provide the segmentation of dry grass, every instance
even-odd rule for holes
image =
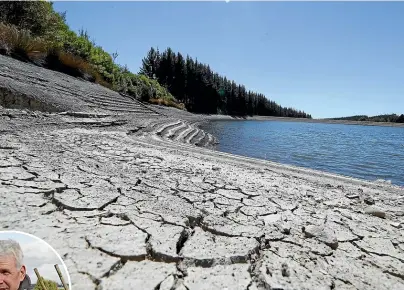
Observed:
[[[112,84],[106,81],[101,75],[97,73],[97,75],[95,79],[95,83],[96,83],[109,89],[112,90],[114,89]]]
[[[0,53],[8,55],[24,61],[30,61],[45,67],[66,73],[75,76],[82,76],[88,79],[106,87],[112,88],[112,85],[105,81],[101,75],[100,75],[93,66],[81,58],[72,54],[67,53],[57,49],[55,45],[38,37],[33,37],[28,30],[19,30],[16,26],[0,23]]]
[[[101,75],[94,67],[94,66],[89,63],[83,59],[79,57],[69,53],[58,51],[57,54],[60,64],[69,69],[75,70],[86,77],[91,79],[90,80],[103,86],[112,89],[112,84],[106,81]]]
[[[15,26],[11,25],[7,25],[3,23],[0,23],[0,49],[3,54],[10,55],[22,58],[29,58],[29,54],[34,53],[46,53],[52,45],[48,42],[40,38],[32,37],[28,30],[18,30]]]
[[[170,100],[166,99],[158,98],[159,99],[153,98],[149,100],[149,104],[150,103],[158,105],[162,105],[172,107],[174,107],[181,110],[184,110],[185,108],[184,104],[175,102],[175,101]]]
[[[71,54],[60,51],[56,53],[61,64],[65,66],[73,68],[83,72],[93,73],[95,71],[94,70],[90,64],[81,58]]]

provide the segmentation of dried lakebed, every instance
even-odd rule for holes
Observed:
[[[372,183],[330,174],[217,152],[204,148],[214,143],[214,137],[197,128],[196,123],[202,121],[202,117],[171,109],[144,106],[138,102],[101,87],[0,56],[0,105],[16,109],[0,108],[0,183],[1,229],[25,231],[43,238],[53,246],[63,258],[70,273],[73,289],[143,289],[147,290],[224,289],[246,290],[269,289],[404,289],[404,189],[393,185]],[[26,107],[46,112],[33,112],[21,110]]]
[[[79,118],[57,114],[34,113],[20,114],[18,110],[3,110],[2,131],[0,136],[1,228],[25,231],[45,239],[61,254],[69,270],[74,289],[323,289],[404,289],[404,237],[403,233],[404,191],[398,187],[364,182],[302,169],[278,165],[268,162],[233,156],[185,144],[178,144],[144,134],[137,136],[124,131],[94,125],[98,119],[88,125]]]

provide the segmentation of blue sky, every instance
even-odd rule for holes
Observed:
[[[73,30],[86,29],[91,37],[108,52],[118,52],[117,62],[128,66],[134,72],[138,72],[142,59],[152,45],[163,50],[168,47],[210,65],[213,70],[255,91],[263,94],[282,105],[304,110],[316,118],[344,116],[361,114],[372,115],[388,113],[404,114],[404,16],[404,2],[233,2],[227,3],[223,2],[55,2],[54,6],[57,11],[66,11],[68,23]]]

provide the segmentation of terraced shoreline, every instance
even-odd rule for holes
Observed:
[[[390,185],[375,183],[213,151],[206,148],[214,144],[215,138],[196,127],[207,118],[172,109],[146,106],[128,97],[76,79],[0,57],[0,100],[2,105],[16,109],[0,108],[0,157],[1,229],[25,231],[45,239],[60,253],[68,268],[74,289],[250,289],[404,289],[404,189]],[[30,75],[30,86],[26,84],[25,75]],[[42,109],[33,112],[23,107]]]

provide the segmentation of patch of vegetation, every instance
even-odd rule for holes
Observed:
[[[331,120],[340,120],[359,121],[380,122],[387,122],[400,123],[404,123],[404,114],[399,115],[395,114],[384,114],[386,115],[382,115],[372,116],[370,117],[366,115],[360,115],[345,117],[335,118],[331,118]]]
[[[256,115],[289,117],[304,118],[311,118],[311,116],[302,111],[291,108],[283,107],[275,102],[270,100],[263,95],[246,89],[245,86],[238,84],[211,70],[210,66],[193,59],[189,56],[184,57],[181,53],[175,53],[170,47],[162,52],[152,47],[142,62],[140,73],[158,81],[160,85],[166,87],[171,94],[177,98],[180,102],[184,103],[187,109],[193,112],[200,113],[215,114],[219,113],[237,116]]]
[[[58,290],[59,288],[57,283],[51,280],[43,279],[42,279],[44,283],[47,290]],[[38,281],[33,290],[44,290]]]
[[[180,106],[172,95],[156,81],[131,73],[127,67],[115,63],[117,52],[111,55],[95,44],[90,38],[87,32],[82,30],[77,33],[71,31],[65,21],[65,14],[54,11],[52,2],[41,0],[39,1],[6,1],[0,2],[0,54],[7,55],[25,62],[31,62],[37,65],[91,81],[120,92],[126,93],[147,102],[152,99],[171,100],[170,105]]]
[[[0,53],[12,56],[21,60],[29,60],[29,54],[33,52],[46,52],[48,49],[50,44],[43,39],[31,35],[30,31],[24,29],[18,30],[17,26],[11,25],[7,25],[3,23],[0,23]]]
[[[174,107],[181,110],[184,110],[185,108],[184,104],[180,103],[177,102],[170,99],[166,99],[158,98],[160,99],[151,98],[149,102],[153,104],[168,106],[170,107]]]

